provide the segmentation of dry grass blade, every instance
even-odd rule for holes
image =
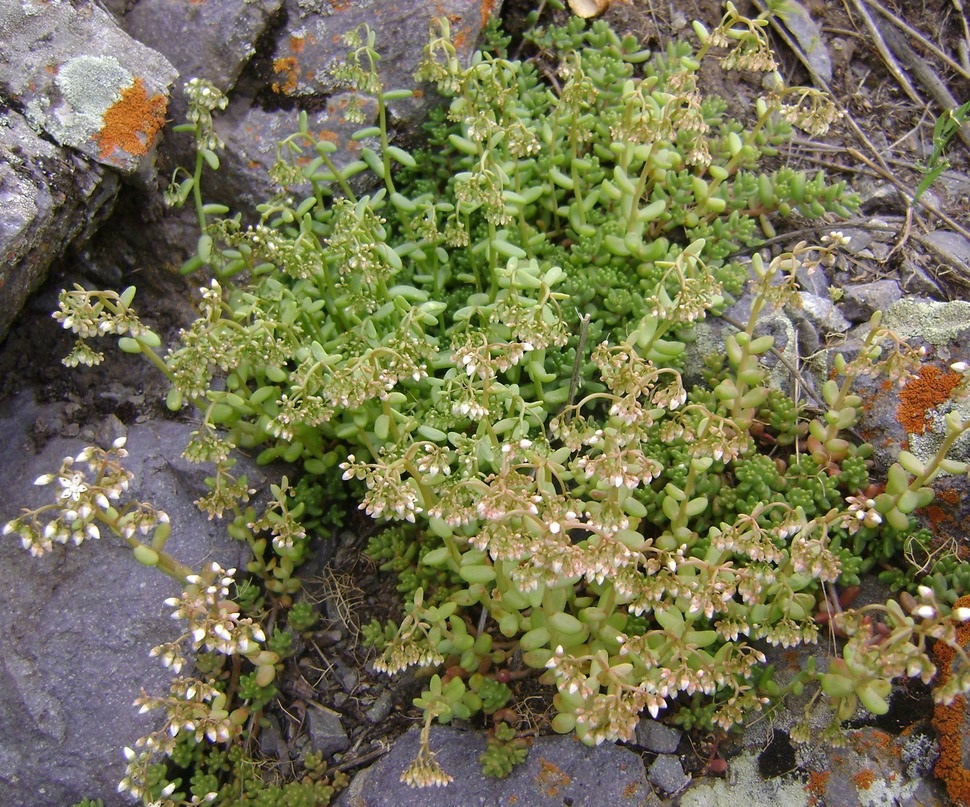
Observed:
[[[828,83],[815,71],[800,52],[800,50],[784,28],[775,25],[775,30],[777,34],[806,67],[812,76],[815,86],[824,91],[832,102],[841,113],[843,118],[848,124],[857,138],[870,151],[875,161],[884,169],[878,174],[882,176],[892,174],[882,154],[855,120],[846,107],[832,90]],[[911,204],[911,199],[898,183],[892,183],[904,208],[909,208]],[[768,7],[763,0],[754,0],[755,6],[763,13]],[[867,165],[872,161],[866,160]]]
[[[962,0],[952,0],[952,4],[957,12],[962,25],[963,33],[963,38],[959,43],[959,48],[963,64],[968,73],[970,70],[970,27]]]
[[[850,148],[847,153],[852,158],[865,164],[879,177],[890,183],[900,200],[902,206],[906,211],[906,226],[901,239],[894,251],[898,250],[909,236],[913,209],[912,189],[907,187],[896,178],[882,152],[876,147],[863,129],[821,76],[816,73],[807,62],[797,45],[782,27],[775,25],[775,31],[788,47],[808,69],[816,86],[826,92],[832,101],[842,113],[844,119],[860,142],[864,144],[871,155],[871,159],[865,156],[857,150]],[[921,200],[920,204],[923,209],[943,222],[953,230],[970,240],[970,232],[950,216],[926,200]],[[763,13],[767,7],[764,0],[754,0],[754,5]],[[925,108],[925,103],[920,99],[919,104],[921,108]],[[863,0],[854,0],[856,4],[861,4]],[[866,19],[872,20],[871,16],[866,15]]]
[[[965,79],[970,80],[970,66],[960,64],[939,48],[919,31],[908,24],[886,9],[875,0],[865,0],[868,6],[877,12],[888,22],[916,42],[929,53],[938,59],[944,64]]]
[[[812,61],[803,51],[799,44],[779,22],[773,13],[768,16],[770,25],[775,32],[783,41],[810,74],[816,86],[827,91],[827,79],[818,73]],[[754,4],[760,14],[765,14],[769,8],[764,0],[754,0]]]
[[[886,43],[896,57],[903,62],[916,78],[919,83],[935,101],[944,112],[957,108],[961,104],[954,97],[947,86],[926,60],[920,57],[897,30],[888,26],[884,22],[878,26],[884,35]],[[970,149],[970,132],[965,124],[955,130],[956,134],[967,148]]]
[[[905,72],[899,65],[892,51],[885,41],[881,30],[869,12],[864,0],[853,0],[853,4],[861,17],[873,40],[873,43],[877,49],[886,67],[909,98],[920,107],[925,107],[925,102],[913,86]]]

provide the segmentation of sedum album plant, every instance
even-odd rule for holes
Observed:
[[[185,455],[216,464],[207,510],[237,514],[230,530],[253,545],[252,572],[277,602],[293,596],[309,539],[299,517],[327,506],[311,498],[341,476],[360,485],[362,511],[393,526],[372,539],[370,551],[399,575],[406,600],[401,621],[367,629],[380,669],[392,674],[417,664],[435,672],[415,704],[426,717],[423,750],[402,777],[415,786],[442,784],[450,779],[427,746],[429,724],[482,715],[494,726],[482,765],[499,776],[520,760],[514,682],[526,675],[551,688],[555,731],[574,731],[586,743],[629,738],[644,713],[692,726],[729,728],[788,693],[815,684],[834,704],[833,734],[858,706],[885,713],[893,679],[934,676],[928,641],[955,642],[953,573],[932,588],[902,575],[912,593],[881,606],[833,614],[839,590],[924,538],[912,514],[933,499],[930,484],[939,474],[968,472],[944,454],[970,426],[952,419],[941,453],[926,464],[904,453],[879,492],[868,479],[871,448],[848,437],[862,404],[852,381],[878,371],[902,381],[920,360],[875,320],[856,355],[836,358],[814,417],[772,385],[764,365],[774,341],[758,329],[761,314],[783,305],[797,288],[796,271],[834,261],[840,235],[816,247],[802,243],[768,261],[755,248],[781,217],[845,215],[856,203],[842,184],[772,164],[795,124],[818,134],[835,119],[830,105],[815,92],[782,86],[764,33],[765,19],[746,19],[730,2],[718,28],[695,27],[699,48],[679,42],[652,56],[598,22],[532,31],[533,59],[511,60],[493,31],[493,50],[460,64],[444,20],[433,33],[418,74],[451,101],[430,123],[428,148],[411,152],[390,143],[387,106],[409,93],[382,87],[374,33],[365,27],[348,35],[351,54],[336,77],[373,100],[377,116],[344,146],[312,137],[305,117],[280,149],[275,175],[287,189],[260,206],[253,225],[202,199],[203,170],[220,164],[210,115],[223,104],[216,89],[192,83],[190,124],[200,155],[193,174],[178,174],[168,196],[176,205],[193,199],[202,230],[189,270],[211,269],[198,318],[168,353],[131,312],[132,293],[65,291],[57,317],[82,338],[70,361],[97,360],[85,337],[118,332],[123,350],[145,355],[171,380],[170,407],[196,406],[203,419]],[[232,476],[233,449],[298,464],[303,474],[296,500],[284,479],[272,508],[259,521],[246,507],[247,483]],[[818,642],[820,611],[850,637],[827,670],[808,669],[783,687],[773,680],[763,650]],[[750,319],[728,334],[702,385],[685,383],[685,351],[699,324],[747,293]],[[699,70],[711,60],[727,70],[762,71],[769,79],[747,125],[726,117],[724,100],[702,94]],[[969,671],[935,694],[945,700],[970,687]],[[273,693],[256,687],[236,694],[265,706]],[[26,516],[9,528],[33,535]]]

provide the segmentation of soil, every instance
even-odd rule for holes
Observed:
[[[831,90],[847,113],[822,139],[797,138],[784,159],[797,167],[824,168],[832,178],[846,177],[866,200],[859,221],[867,222],[877,216],[897,227],[895,247],[883,258],[851,266],[855,278],[896,278],[910,291],[943,299],[966,298],[970,273],[957,259],[928,249],[922,235],[936,228],[968,227],[970,151],[956,138],[947,152],[953,167],[923,199],[930,204],[908,211],[893,188],[913,189],[920,180],[920,167],[932,151],[933,121],[941,108],[935,101],[923,106],[908,96],[888,68],[858,10],[864,8],[888,26],[873,0],[840,3],[806,0],[803,6],[821,28],[821,41],[832,58]],[[137,356],[112,355],[102,369],[66,370],[58,360],[70,351],[72,339],[50,318],[58,290],[77,281],[96,286],[137,284],[136,308],[168,342],[192,319],[196,280],[183,278],[175,270],[179,257],[169,257],[149,235],[162,231],[141,220],[137,211],[146,207],[133,189],[100,234],[53,269],[49,284],[34,297],[0,348],[0,371],[5,379],[1,396],[30,387],[43,400],[63,403],[59,420],[34,424],[33,438],[39,446],[50,435],[86,436],[111,414],[128,424],[146,418],[173,416],[164,408],[165,380]],[[279,728],[276,753],[287,758],[304,742],[306,705],[318,702],[338,712],[351,744],[336,765],[348,771],[369,763],[415,720],[409,703],[421,686],[414,678],[390,682],[370,668],[368,651],[359,643],[360,625],[394,616],[400,601],[391,578],[363,553],[373,523],[351,511],[339,539],[322,542],[320,557],[331,562],[310,573],[305,594],[320,604],[326,618],[310,634],[288,670],[275,720]],[[920,49],[924,61],[958,101],[970,97],[967,24],[949,0],[895,3],[883,0],[881,7],[959,62],[962,54],[962,74]],[[697,18],[712,28],[723,14],[721,0],[635,0],[613,3],[605,15],[616,29],[636,35],[644,47],[659,48],[673,35],[691,36],[689,22]],[[723,94],[739,116],[753,105],[759,85],[714,70],[705,91]],[[814,77],[775,27],[771,34],[786,83],[811,85]],[[506,29],[516,34],[536,0],[505,0]],[[522,692],[519,700],[533,705],[526,721],[537,731],[544,728],[547,703],[535,693]],[[165,231],[168,247],[177,254],[192,223],[173,221]],[[697,771],[708,765],[707,742],[698,740]],[[791,228],[798,231],[807,223],[792,221]],[[736,5],[752,14],[750,2]],[[567,12],[552,13],[561,21]]]

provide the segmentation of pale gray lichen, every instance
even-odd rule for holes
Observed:
[[[909,434],[907,438],[910,451],[922,462],[927,462],[935,456],[941,447],[946,434],[946,414],[956,411],[962,421],[970,420],[970,399],[956,403],[948,401],[925,412],[928,419],[925,431],[921,434]],[[970,461],[970,431],[958,439],[947,454],[948,458],[960,461]]]
[[[935,348],[935,358],[944,362],[970,358],[963,355],[951,355],[950,346],[970,329],[970,302],[963,301],[941,302],[904,298],[893,304],[885,313],[882,324],[890,329],[904,340],[915,343],[923,342]],[[945,416],[952,411],[957,411],[962,420],[970,419],[970,400],[955,403],[949,400],[926,412],[928,422],[923,434],[908,434],[909,450],[924,462],[935,456],[946,434]],[[970,460],[970,433],[960,438],[950,451],[949,457],[959,460]]]
[[[908,298],[903,298],[891,305],[885,313],[882,324],[890,329],[905,340],[920,339],[935,347],[944,349],[970,327],[970,302],[963,301],[941,302]],[[950,359],[949,351],[941,351],[940,358],[946,361]]]
[[[62,142],[76,147],[85,144],[98,134],[104,125],[104,113],[121,98],[123,90],[131,86],[134,80],[134,75],[111,56],[101,57],[83,55],[72,59],[62,65],[58,71],[55,82],[67,107],[58,109],[57,113],[64,128]]]
[[[757,754],[749,751],[730,759],[731,781],[720,779],[703,779],[680,798],[681,807],[750,807],[754,805],[773,805],[777,807],[807,807],[811,802],[810,796],[806,791],[804,783],[798,778],[782,776],[764,780],[759,771]]]

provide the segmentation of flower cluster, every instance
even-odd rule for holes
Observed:
[[[186,580],[186,587],[180,596],[167,599],[164,603],[173,609],[172,618],[187,621],[187,631],[176,639],[153,648],[150,655],[161,657],[164,665],[178,673],[186,662],[182,648],[183,642],[188,641],[194,650],[211,650],[226,655],[252,655],[265,640],[262,629],[251,618],[242,616],[238,605],[229,599],[229,588],[233,583],[234,569],[224,570],[214,561],[206,569],[203,575],[190,575]]]
[[[212,83],[204,79],[192,78],[185,84],[183,89],[189,106],[187,119],[195,128],[197,148],[214,151],[224,148],[225,144],[216,134],[213,123],[212,113],[217,110],[224,110],[228,104],[228,98]]]
[[[98,523],[127,492],[131,476],[120,464],[126,455],[124,438],[119,438],[108,451],[94,447],[87,447],[74,457],[65,457],[58,472],[44,475],[35,480],[35,485],[44,486],[56,483],[55,503],[33,510],[25,510],[22,515],[6,523],[3,529],[3,535],[19,534],[23,547],[38,557],[52,550],[55,543],[80,545],[86,539],[98,539],[102,536]],[[168,515],[145,505],[140,505],[128,511],[124,519],[117,519],[115,524],[126,538],[138,533],[145,535],[160,524],[168,524]]]

